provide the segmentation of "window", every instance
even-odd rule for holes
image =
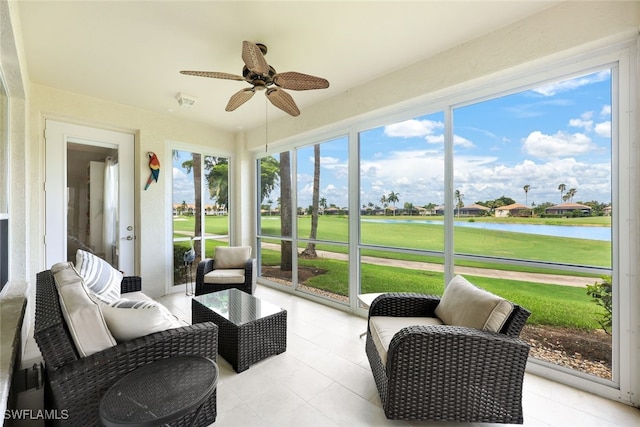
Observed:
[[[197,152],[182,150],[173,150],[173,178],[172,182],[173,218],[173,234],[174,286],[187,284],[188,290],[194,282],[197,265],[201,259],[213,257],[216,246],[229,244],[229,158]]]
[[[281,154],[258,159],[261,214],[258,227],[259,250],[262,257],[262,278],[308,292],[305,283],[341,298],[357,311],[356,294],[380,292],[417,292],[442,295],[446,279],[460,273],[477,285],[533,311],[521,337],[532,344],[532,369],[554,370],[574,382],[584,380],[616,390],[634,361],[619,353],[630,326],[625,316],[631,308],[620,296],[629,294],[635,267],[629,252],[634,253],[637,237],[634,229],[636,148],[629,142],[627,92],[632,94],[628,62],[621,68],[617,60],[586,60],[551,77],[547,66],[539,75],[532,71],[510,82],[484,86],[474,91],[452,94],[450,103],[442,100],[407,118],[374,127],[364,123],[355,124],[346,138],[296,146],[285,153],[293,161],[285,176],[294,190],[289,193],[280,190]],[[323,262],[308,264],[317,271],[312,277],[337,277],[336,283],[309,280],[303,271],[307,261],[301,254],[311,245],[327,254]],[[285,221],[276,215],[287,200],[297,207],[296,221]],[[291,263],[291,274],[285,280],[272,272],[273,265]],[[358,153],[357,162],[347,162],[346,153]],[[341,253],[344,264],[329,263]],[[318,208],[318,220],[314,226],[313,207]],[[358,199],[356,211],[348,200]],[[297,255],[281,248],[297,248]]]
[[[605,282],[609,287],[612,275],[612,218],[617,207],[612,202],[611,69],[607,69],[549,83],[508,95],[459,107],[453,110],[454,152],[454,222],[455,272],[471,276],[472,281],[531,310],[532,314],[522,334],[523,338],[533,343],[530,356],[540,360],[612,380],[612,355],[611,324],[606,324],[606,310],[596,304],[586,290],[586,286]]]

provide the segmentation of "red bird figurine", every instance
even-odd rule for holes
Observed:
[[[160,170],[160,163],[155,153],[153,152],[148,152],[147,154],[149,161],[150,175],[145,186],[144,190],[147,190],[150,185],[153,181],[158,181]]]

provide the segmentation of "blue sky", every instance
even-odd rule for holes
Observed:
[[[611,82],[609,69],[511,95],[454,109],[454,188],[461,191],[465,205],[507,196],[523,204],[560,203],[560,183],[577,190],[574,202],[595,200],[608,203],[611,199]],[[432,202],[438,204],[444,203],[444,112],[432,114],[366,131],[361,134],[360,153],[361,205],[370,202],[380,205],[380,198],[392,191],[399,194],[398,207],[407,202],[420,206]],[[338,206],[347,205],[346,173],[347,151],[345,141],[322,144],[321,197]],[[300,160],[299,176],[305,184],[299,193],[299,206],[309,206],[311,198],[312,152],[309,148]],[[531,187],[526,196],[523,188],[526,184]]]
[[[465,205],[506,196],[524,204],[561,203],[559,184],[578,190],[573,202],[596,200],[607,204],[611,199],[611,77],[609,69],[501,97],[454,109],[454,188],[461,191]],[[370,202],[379,205],[381,196],[394,192],[399,194],[399,208],[407,201],[419,207],[431,202],[441,205],[444,201],[444,112],[430,114],[362,132],[360,138],[360,205]],[[344,207],[348,204],[347,171],[348,159],[347,137],[321,144],[321,175],[320,196],[325,198],[328,204]],[[313,147],[305,147],[298,150],[298,206],[306,207],[311,204],[313,176]],[[192,177],[186,176],[180,165],[185,158],[174,160],[174,202],[193,200]],[[279,189],[275,188],[271,198],[275,206]],[[523,188],[526,184],[531,187],[526,196]]]

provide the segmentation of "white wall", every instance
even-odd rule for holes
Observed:
[[[168,210],[172,209],[171,200],[165,197],[166,187],[171,182],[166,178],[171,176],[171,158],[160,157],[161,169],[159,185],[151,185],[147,191],[142,191],[148,177],[148,162],[146,152],[166,153],[165,147],[168,140],[209,147],[222,147],[225,151],[234,146],[234,135],[205,125],[175,118],[168,113],[164,114],[150,112],[33,83],[30,87],[30,101],[29,124],[31,137],[29,144],[32,153],[38,153],[31,156],[32,172],[30,178],[35,183],[43,183],[45,166],[43,132],[44,118],[53,119],[100,128],[133,133],[136,137],[135,159],[136,225],[137,233],[136,246],[139,262],[135,269],[143,278],[143,290],[151,296],[164,295],[169,278],[165,274],[172,260],[172,253],[166,253],[165,249],[172,238],[165,224]],[[39,244],[44,233],[42,215],[44,208],[43,191],[38,191],[31,199],[30,227],[34,230],[34,244]],[[32,260],[34,273],[50,267],[44,264],[44,257],[40,255]]]

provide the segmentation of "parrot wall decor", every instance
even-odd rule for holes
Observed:
[[[147,156],[149,160],[150,175],[145,186],[144,190],[147,190],[151,183],[154,181],[158,182],[159,175],[160,171],[160,163],[158,158],[154,152],[147,152]]]

